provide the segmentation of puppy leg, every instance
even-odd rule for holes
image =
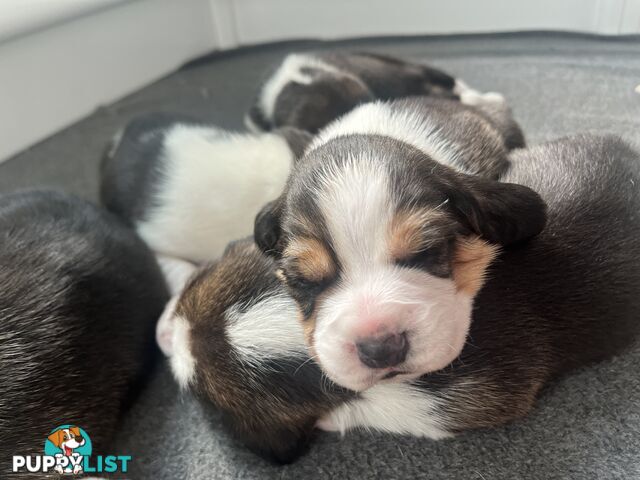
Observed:
[[[525,147],[526,143],[521,129],[514,119],[510,108],[502,94],[495,92],[482,93],[469,87],[464,81],[457,79],[453,91],[460,99],[461,103],[475,107],[485,115],[496,127],[500,132],[504,140],[505,145],[508,150]]]

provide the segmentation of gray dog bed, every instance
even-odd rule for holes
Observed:
[[[270,465],[236,445],[222,429],[220,416],[179,392],[164,364],[159,367],[126,417],[113,451],[132,455],[130,479],[324,478],[533,479],[640,479],[640,345],[610,361],[578,372],[547,389],[529,418],[500,429],[473,432],[442,442],[359,432],[348,433],[345,439],[333,434],[320,433],[308,454],[292,465],[281,467]],[[97,195],[97,165],[104,146],[113,133],[135,115],[154,110],[174,111],[200,116],[229,128],[242,128],[242,119],[265,69],[288,52],[301,49],[343,47],[377,51],[427,61],[462,78],[480,90],[495,90],[506,94],[531,144],[585,130],[616,133],[635,143],[640,143],[640,94],[633,91],[640,82],[640,37],[610,39],[579,35],[534,33],[522,34],[363,40],[333,43],[295,42],[247,49],[204,58],[113,105],[107,106],[75,125],[24,152],[0,166],[0,193],[25,187],[54,186],[95,200]]]

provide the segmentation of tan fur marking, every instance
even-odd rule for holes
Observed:
[[[318,281],[335,276],[336,268],[334,261],[324,245],[319,240],[308,238],[294,239],[287,247],[284,252],[284,256],[289,257],[295,261],[297,271],[306,279],[313,281]]]
[[[436,224],[446,218],[444,213],[436,209],[420,209],[396,214],[390,226],[388,241],[388,247],[391,258],[398,260],[407,259],[418,253],[429,245],[429,237],[425,235],[425,231],[429,224]]]
[[[471,296],[475,296],[484,283],[486,269],[496,257],[500,248],[496,245],[488,243],[479,237],[472,237],[462,238],[457,241],[453,262],[453,277],[458,290]]]

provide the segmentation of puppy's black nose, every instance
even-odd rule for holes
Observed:
[[[359,358],[363,364],[371,368],[382,368],[394,366],[399,364],[405,360],[409,347],[406,333],[394,334],[378,338],[368,338],[356,343]]]

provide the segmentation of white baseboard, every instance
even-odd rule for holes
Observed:
[[[178,67],[187,60],[211,50],[217,45],[212,23],[209,0],[139,0],[128,3],[123,3],[94,15],[90,15],[0,44],[0,157],[1,161],[92,112],[98,105],[111,102],[163,76]]]

